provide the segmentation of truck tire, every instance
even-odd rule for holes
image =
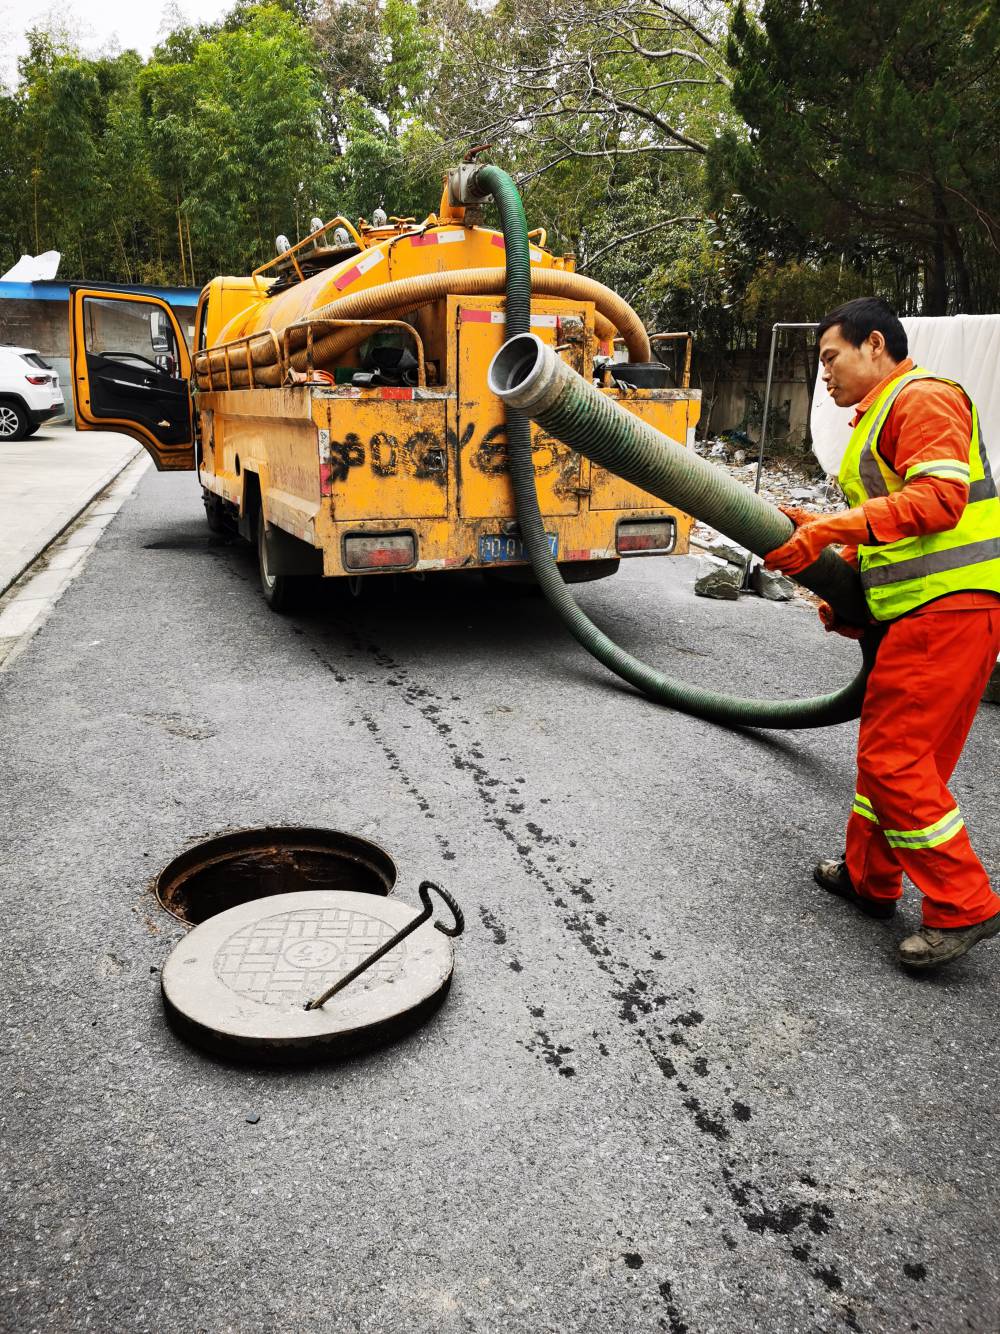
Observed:
[[[27,438],[29,423],[28,415],[24,408],[16,402],[9,400],[0,401],[0,441],[15,441]]]
[[[228,521],[224,501],[212,492],[203,487],[203,503],[205,508],[207,525],[210,531],[215,534],[233,536],[233,524]]]
[[[282,613],[291,610],[300,580],[293,576],[272,574],[269,569],[268,560],[268,549],[267,526],[262,510],[258,510],[256,516],[256,540],[261,590],[265,601],[270,609],[276,613]]]

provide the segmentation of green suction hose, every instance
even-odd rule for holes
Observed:
[[[862,641],[863,665],[855,680],[837,692],[801,701],[761,701],[724,695],[668,677],[630,655],[595,626],[576,604],[550,551],[539,506],[531,450],[529,414],[552,435],[595,462],[718,529],[760,556],[786,542],[794,527],[779,510],[621,408],[571,370],[561,358],[530,333],[530,263],[526,221],[520,196],[510,175],[495,166],[483,166],[475,175],[475,186],[483,195],[492,194],[499,208],[506,250],[506,319],[509,338],[490,366],[489,385],[505,403],[510,471],[522,539],[538,583],[573,637],[605,666],[653,700],[713,722],[751,727],[804,728],[835,724],[858,717],[878,640],[871,634]],[[829,548],[798,579],[825,598],[844,620],[865,625],[864,599],[856,572]]]

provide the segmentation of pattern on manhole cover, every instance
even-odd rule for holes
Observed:
[[[265,918],[244,927],[227,939],[217,952],[214,963],[216,976],[234,992],[266,1005],[304,1004],[312,995],[358,964],[398,930],[374,916],[348,909],[296,910]],[[405,942],[384,957],[352,985],[361,990],[390,980],[399,970],[406,955]]]

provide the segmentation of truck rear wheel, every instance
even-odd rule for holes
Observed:
[[[256,518],[256,530],[259,577],[264,600],[272,611],[279,613],[290,611],[300,581],[294,576],[280,575],[272,573],[269,566],[269,546],[266,521],[262,512],[258,511]]]

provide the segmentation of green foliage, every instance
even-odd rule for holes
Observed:
[[[849,300],[867,293],[866,278],[841,262],[829,259],[816,263],[794,260],[784,264],[768,263],[757,269],[747,287],[743,310],[745,319],[769,323],[809,321]]]
[[[15,93],[0,97],[0,128],[12,150],[0,164],[0,264],[7,268],[23,251],[61,250],[63,276],[197,285],[218,272],[244,273],[273,254],[278,233],[297,238],[307,233],[312,215],[369,214],[379,203],[392,212],[424,215],[437,204],[445,156],[439,133],[421,114],[440,61],[416,6],[397,0],[335,6],[348,51],[364,55],[363,68],[341,69],[332,87],[321,18],[312,5],[238,3],[224,21],[215,25],[177,23],[145,63],[132,51],[111,59],[84,59],[63,36],[34,32]]]
[[[924,313],[993,308],[998,295],[995,254],[1000,235],[1000,183],[995,166],[994,130],[1000,105],[995,69],[1000,42],[1000,9],[988,0],[899,0],[892,6],[873,5],[866,0],[765,0],[757,20],[741,2],[734,13],[729,44],[734,104],[748,128],[723,135],[712,158],[717,192],[735,189],[769,217],[788,219],[813,243],[828,243],[852,260],[873,244],[891,264],[897,253],[911,265],[918,263]]]
[[[275,235],[303,236],[313,216],[425,215],[437,207],[443,170],[477,142],[520,179],[531,225],[547,227],[549,246],[629,299],[651,327],[696,333],[696,383],[731,373],[737,357],[763,356],[774,320],[807,320],[862,291],[881,291],[900,311],[995,308],[1000,297],[998,176],[994,162],[1000,11],[987,0],[902,0],[890,10],[856,0],[764,0],[731,8],[725,0],[315,0],[238,0],[219,23],[188,23],[178,6],[167,12],[171,28],[146,62],[134,53],[87,59],[57,30],[33,32],[16,89],[0,95],[0,266],[10,265],[22,251],[61,250],[64,277],[197,284],[220,272],[244,273],[272,255]]]

